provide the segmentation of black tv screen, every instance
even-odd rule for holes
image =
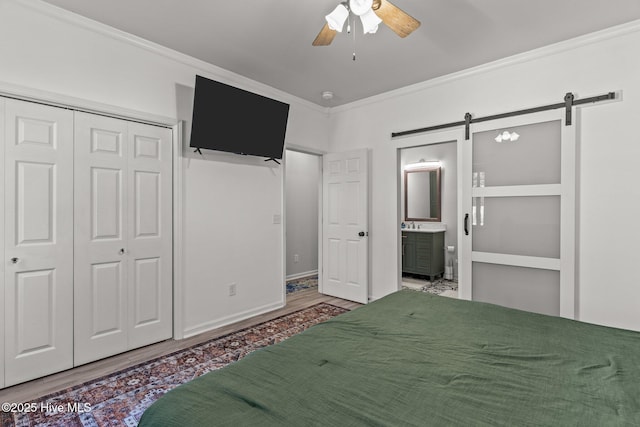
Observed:
[[[200,76],[196,76],[191,135],[190,143],[191,147],[278,159],[282,159],[289,108],[288,104]]]

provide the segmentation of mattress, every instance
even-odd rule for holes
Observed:
[[[640,333],[511,309],[490,304],[451,299],[405,289],[317,325],[278,344],[258,350],[239,361],[171,390],[148,408],[139,426],[426,426],[430,425],[475,426],[640,426]]]

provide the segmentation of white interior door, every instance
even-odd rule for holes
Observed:
[[[5,272],[5,386],[11,385],[72,367],[73,359],[73,125],[73,112],[63,109],[8,99],[5,104],[5,234],[4,238]]]
[[[575,318],[575,126],[565,126],[564,110],[553,110],[473,125],[472,139],[463,144],[463,210],[462,229],[468,231],[469,235],[462,235],[462,249],[459,291],[462,298],[494,303],[520,309],[571,318]],[[520,137],[513,141],[511,137],[514,132]]]
[[[128,350],[127,315],[128,297],[126,248],[129,224],[126,217],[128,180],[127,165],[127,121],[78,112],[75,117],[75,261],[74,364],[78,365]]]
[[[129,123],[128,140],[128,188],[127,215],[129,235],[126,248],[128,261],[129,341],[130,348],[135,348],[170,338],[172,334],[172,262],[172,129],[134,123]]]
[[[322,255],[321,293],[361,303],[368,303],[368,153],[366,149],[348,152],[327,154],[323,156],[323,207]]]

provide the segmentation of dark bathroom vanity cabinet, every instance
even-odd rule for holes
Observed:
[[[436,277],[444,275],[444,231],[406,230],[402,230],[402,269],[403,273],[414,274],[428,276],[431,281]]]

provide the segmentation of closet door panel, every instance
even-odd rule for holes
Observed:
[[[132,182],[128,196],[128,211],[130,228],[129,237],[129,297],[130,343],[131,349],[172,337],[172,189],[171,130],[154,126],[129,123],[129,151],[128,174]]]
[[[5,386],[14,384],[70,368],[73,362],[73,127],[73,113],[67,110],[20,101],[7,99],[5,103],[4,150],[5,233],[4,242],[5,269],[4,273],[5,365]]]
[[[128,182],[127,169],[127,121],[76,112],[75,145],[75,308],[74,364],[79,365],[128,350],[127,242],[128,225],[126,215],[126,198]]]
[[[161,233],[160,226],[160,206],[162,201],[160,193],[161,189],[161,173],[153,171],[134,171],[134,196],[135,204],[134,209],[135,227],[133,239],[148,238],[160,238]]]

